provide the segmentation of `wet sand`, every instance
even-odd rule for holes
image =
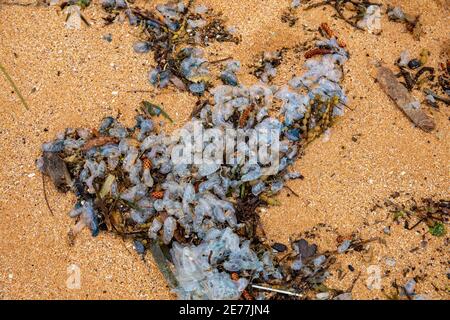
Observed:
[[[368,290],[366,283],[370,266],[379,266],[382,276],[382,286],[389,291],[392,280],[401,285],[418,275],[417,292],[433,299],[448,299],[448,235],[439,239],[426,233],[427,247],[410,253],[411,249],[419,246],[426,231],[422,225],[411,232],[393,223],[386,209],[371,210],[375,204],[381,202],[394,192],[408,193],[415,198],[449,198],[450,140],[448,107],[442,104],[439,110],[426,109],[435,119],[437,129],[429,134],[414,127],[381,90],[371,77],[370,66],[373,61],[382,60],[390,67],[403,49],[417,55],[423,47],[433,52],[428,65],[436,66],[443,59],[440,53],[449,34],[449,12],[444,1],[391,1],[413,14],[421,14],[426,35],[416,42],[402,25],[390,22],[383,15],[381,36],[356,31],[341,21],[332,18],[332,9],[298,10],[299,22],[292,28],[281,22],[281,15],[291,1],[248,0],[238,1],[209,0],[201,2],[224,14],[242,37],[242,44],[214,44],[206,49],[209,56],[218,58],[232,56],[243,63],[239,76],[244,84],[256,81],[247,71],[258,53],[293,46],[310,38],[303,25],[316,29],[321,22],[328,22],[346,43],[352,57],[344,66],[346,76],[343,85],[350,99],[350,110],[333,126],[328,142],[320,138],[309,145],[294,167],[305,176],[304,180],[291,181],[288,186],[300,195],[296,198],[285,189],[278,198],[283,205],[265,210],[261,213],[268,239],[288,244],[289,239],[324,222],[328,227],[319,229],[315,240],[323,250],[336,248],[336,236],[357,232],[364,238],[379,236],[386,240],[386,244],[370,243],[370,254],[350,253],[338,256],[338,264],[347,274],[339,281],[336,268],[327,286],[345,291],[360,274],[352,293],[356,299],[386,298],[380,290]],[[41,176],[34,164],[42,143],[51,139],[66,127],[95,127],[105,115],[118,115],[126,124],[131,124],[141,99],[149,99],[162,104],[179,126],[187,120],[195,102],[195,98],[171,89],[155,92],[148,83],[146,74],[154,63],[151,54],[135,54],[132,47],[140,33],[125,23],[105,26],[101,18],[105,14],[95,2],[83,12],[93,25],[89,28],[83,25],[81,30],[65,30],[64,15],[56,7],[14,6],[0,4],[0,59],[22,92],[31,109],[26,111],[4,77],[0,77],[0,211],[2,219],[0,226],[0,299],[175,299],[149,257],[146,264],[133,250],[132,245],[113,235],[102,233],[94,240],[86,230],[77,239],[74,247],[67,244],[67,233],[73,222],[67,215],[74,202],[74,196],[58,193],[47,180],[48,199],[55,215],[50,214],[44,200]],[[301,72],[302,60],[288,54],[273,82],[280,83]],[[82,286],[78,289],[68,289],[68,268],[73,264],[80,268]],[[386,257],[396,258],[395,268],[385,264]],[[101,38],[107,33],[113,34],[111,44]],[[391,224],[391,236],[385,235],[382,228]],[[149,93],[128,93],[137,89],[153,90]],[[348,271],[351,264],[356,271]]]

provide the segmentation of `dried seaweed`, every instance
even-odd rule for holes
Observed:
[[[450,200],[443,199],[437,200],[430,198],[425,198],[418,202],[419,201],[412,199],[406,202],[399,202],[387,201],[386,206],[390,211],[395,222],[399,223],[403,221],[405,229],[412,230],[421,224],[425,224],[429,229],[430,234],[434,236],[443,236],[446,232],[446,225],[448,225],[450,217]]]
[[[274,76],[276,72],[276,68],[282,63],[284,54],[287,50],[287,48],[283,48],[277,51],[269,52],[264,52],[260,53],[257,57],[257,61],[251,66],[253,70],[252,73],[257,78],[262,80],[263,82],[270,83]]]
[[[299,19],[295,14],[295,9],[290,7],[290,8],[287,9],[283,11],[281,18],[282,23],[286,23],[291,27],[295,26],[295,25]]]
[[[173,17],[167,17],[162,13],[174,4],[169,3],[164,7],[159,7],[155,10],[146,10],[136,7],[129,7],[130,13],[137,21],[142,30],[142,38],[149,44],[149,48],[152,52],[156,65],[149,75],[150,81],[155,86],[163,88],[170,84],[181,90],[190,90],[193,94],[201,95],[208,85],[209,77],[193,78],[186,76],[186,70],[183,69],[182,62],[192,54],[196,54],[195,48],[208,45],[212,42],[231,42],[236,44],[240,43],[240,38],[229,31],[225,24],[225,19],[211,10],[203,14],[196,13],[193,9],[193,1],[189,1],[187,5],[181,9],[177,9],[177,14]],[[115,18],[113,10],[104,20],[110,24]],[[191,26],[200,20],[201,24]]]
[[[446,65],[446,64],[450,64],[448,60],[445,65],[443,62],[436,67],[427,66],[426,64],[431,53],[426,49],[422,49],[420,53],[420,57],[409,60],[409,52],[406,50],[403,51],[399,59],[397,59],[396,64],[400,70],[396,77],[403,77],[404,81],[402,84],[405,86],[408,91],[412,92],[415,90],[419,90],[425,92],[425,101],[434,108],[439,108],[437,101],[450,105],[450,99],[445,97],[450,91],[450,73]]]
[[[361,19],[362,19],[368,7],[373,6],[371,5],[381,6],[381,4],[368,1],[364,0],[324,0],[326,1],[315,2],[307,6],[304,10],[309,10],[315,8],[326,6],[333,8],[336,13],[337,17],[341,19],[354,28],[362,31],[365,29],[360,26],[356,23]],[[349,15],[348,12],[353,12],[353,15]]]
[[[166,280],[171,288],[173,289],[177,287],[178,283],[174,275],[160,246],[156,241],[150,239],[149,243],[148,248],[151,253],[154,260],[158,267],[158,268],[163,275]]]

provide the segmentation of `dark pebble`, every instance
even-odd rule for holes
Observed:
[[[352,265],[348,265],[348,269],[352,272],[355,270],[353,266]]]
[[[108,33],[110,34],[107,34],[103,35],[103,39],[108,42],[112,42],[112,34]]]
[[[413,59],[408,62],[408,67],[411,69],[416,69],[421,66],[421,64],[419,60],[417,59]]]
[[[279,252],[283,252],[287,250],[287,246],[283,244],[279,243],[274,243],[272,246],[273,249]]]

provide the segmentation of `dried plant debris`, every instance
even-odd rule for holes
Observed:
[[[269,281],[264,285],[267,287],[284,290],[302,296],[286,295],[282,293],[273,292],[267,298],[274,299],[315,299],[316,292],[325,292],[332,293],[323,284],[330,274],[328,270],[331,265],[335,262],[335,258],[330,253],[319,253],[317,245],[309,243],[306,239],[301,238],[291,242],[291,250],[287,253],[283,253],[283,255],[279,260],[280,267],[285,277],[282,279]],[[327,299],[333,298],[328,296]]]
[[[414,39],[418,41],[423,33],[423,29],[420,20],[420,15],[414,16],[404,12],[400,7],[392,7],[388,5],[386,12],[390,20],[393,21],[403,23],[406,25],[406,29],[412,34]]]
[[[6,70],[4,66],[0,63],[0,70],[13,89],[14,91],[18,96],[21,102],[27,111],[28,110],[29,110],[28,104],[13,80],[9,74]]]
[[[440,63],[438,67],[432,67],[427,65],[428,59],[431,54],[429,50],[425,49],[422,49],[419,55],[419,57],[410,59],[410,54],[408,50],[404,50],[396,62],[396,64],[400,70],[396,77],[402,77],[404,81],[402,83],[410,92],[416,90],[422,91],[425,94],[424,97],[426,103],[435,108],[439,107],[438,102],[442,102],[448,105],[450,104],[450,60]]]
[[[368,252],[369,244],[375,241],[382,243],[384,242],[379,238],[367,239],[368,240],[361,239],[356,233],[346,237],[340,235],[334,228],[322,223],[303,233],[295,237],[290,240],[290,250],[286,250],[286,245],[275,243],[272,247],[276,254],[275,258],[284,276],[282,279],[276,279],[267,281],[263,284],[264,288],[271,288],[271,293],[266,297],[272,299],[291,299],[348,300],[352,299],[352,292],[354,284],[358,279],[359,275],[354,279],[353,283],[349,288],[341,289],[337,289],[327,286],[327,279],[334,274],[343,274],[337,259],[339,255],[344,255],[350,252],[363,255]],[[336,250],[321,251],[317,245],[312,242],[318,237],[322,237],[326,234],[336,236]],[[255,294],[251,289],[250,293]]]
[[[153,243],[157,243],[170,261],[170,268],[177,280],[175,291],[181,299],[213,299],[264,298],[272,292],[250,286],[285,282],[287,275],[294,282],[294,276],[284,273],[266,240],[257,212],[257,207],[277,204],[276,195],[288,180],[302,177],[299,173],[289,172],[289,167],[301,152],[303,146],[330,126],[335,118],[343,113],[346,97],[340,83],[343,77],[342,65],[348,58],[347,52],[338,45],[336,38],[318,40],[315,45],[332,48],[332,52],[307,59],[304,74],[279,87],[260,82],[248,87],[235,83],[227,77],[229,83],[211,89],[212,98],[201,102],[194,118],[183,126],[184,134],[179,136],[169,136],[156,124],[154,116],[168,116],[160,107],[147,101],[142,104],[143,114],[136,115],[136,124],[128,128],[112,117],[105,118],[97,129],[67,129],[54,140],[43,145],[43,154],[38,163],[45,163],[47,155],[63,160],[72,180],[70,187],[78,198],[70,216],[78,220],[69,235],[71,243],[83,228],[88,228],[94,237],[101,230],[108,230],[135,241],[135,246],[141,255]],[[235,162],[213,163],[175,163],[171,158],[173,150],[185,145],[184,137],[191,136],[201,139],[195,129],[197,125],[222,132],[226,129],[276,131],[279,136],[280,146],[279,162],[275,169],[259,162],[252,163],[239,156]],[[199,53],[195,48],[185,48],[175,54],[182,56],[180,65],[172,68],[197,85],[203,79],[204,71]],[[304,264],[315,263],[317,269],[312,270],[314,282],[321,280],[325,272],[321,268],[329,262],[310,258]],[[232,61],[223,70],[231,73],[236,72],[239,63]],[[247,153],[244,144],[238,144],[236,155]],[[167,267],[158,262],[164,275],[170,277]],[[300,269],[295,275],[305,277],[306,269]],[[51,175],[44,165],[40,165],[41,172]],[[274,138],[271,134],[265,141],[270,146]],[[297,278],[297,288],[302,288],[301,280]],[[202,152],[207,152],[209,145],[205,144]],[[281,104],[281,108],[274,108],[275,103]],[[176,17],[178,11],[171,7]]]
[[[63,1],[58,5],[62,8],[60,9],[63,9],[69,6],[74,5],[78,6],[79,8],[84,9],[88,7],[91,3],[91,1],[89,0],[70,0],[68,1]]]
[[[139,53],[146,53],[151,51],[157,64],[149,73],[149,81],[154,87],[164,88],[171,84],[180,90],[187,90],[196,95],[202,95],[208,89],[211,78],[208,62],[201,47],[207,46],[212,42],[231,42],[237,44],[241,41],[233,29],[226,26],[224,17],[203,5],[194,6],[193,1],[189,1],[186,6],[183,2],[171,2],[157,5],[154,11],[145,10],[135,7],[130,7],[125,3],[112,0],[104,0],[103,7],[113,15],[105,19],[109,24],[118,15],[117,10],[125,10],[130,20],[130,24],[139,25],[142,29],[142,40],[134,45],[134,50]]]
[[[354,28],[358,30],[366,30],[373,34],[377,34],[381,33],[381,4],[363,0],[336,0],[314,1],[314,0],[304,8],[308,10],[315,8],[325,6],[330,6],[335,10],[337,18],[341,19]]]
[[[276,76],[276,68],[281,64],[283,57],[283,53],[287,50],[285,48],[277,51],[268,52],[264,52],[260,54],[258,59],[256,63],[252,66],[254,70],[252,71],[253,75],[265,83],[270,83],[272,79]]]
[[[298,20],[298,18],[296,15],[297,8],[299,8],[301,4],[301,0],[292,0],[291,4],[290,4],[289,8],[285,9],[282,14],[281,19],[282,23],[287,23],[290,27],[294,27]]]
[[[407,202],[401,203],[395,202],[392,200],[387,200],[385,204],[392,214],[392,220],[399,224],[403,223],[405,229],[409,230],[413,230],[422,225],[427,225],[427,230],[431,235],[439,237],[446,235],[446,226],[448,225],[450,216],[450,201],[442,199],[440,200],[434,200],[429,197],[418,202],[413,199]]]
[[[430,246],[428,244],[432,242],[442,241],[444,245],[433,246],[433,252],[427,253],[432,256],[431,260],[439,259],[443,265],[448,265],[446,248],[449,242],[447,230],[449,219],[450,201],[447,199],[442,199],[424,198],[418,201],[408,193],[395,192],[389,198],[385,200],[383,205],[378,205],[379,208],[386,208],[389,212],[387,217],[384,221],[388,226],[384,228],[383,232],[388,235],[391,235],[391,229],[392,225],[389,226],[389,222],[402,226],[407,232],[414,231],[417,235],[421,235],[421,242],[415,247],[408,249],[411,254],[419,250],[429,250]],[[427,261],[420,261],[414,265],[407,265],[402,271],[403,280],[398,284],[399,280],[396,279],[391,282],[391,288],[382,288],[383,293],[387,299],[397,300],[401,299],[406,300],[416,300],[429,299],[425,296],[417,293],[415,289],[416,283],[423,281],[429,277],[427,267],[431,263]],[[448,288],[442,287],[430,279],[435,291],[448,296]],[[385,264],[392,268],[396,265],[397,261],[391,257],[386,257]],[[448,278],[448,273],[442,276]],[[423,268],[423,264],[427,265]],[[414,277],[410,274],[413,273]]]

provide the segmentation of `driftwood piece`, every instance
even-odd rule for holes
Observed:
[[[435,121],[423,111],[420,106],[420,102],[415,99],[408,91],[397,79],[394,74],[389,68],[382,66],[378,67],[376,78],[378,82],[383,90],[411,120],[416,125],[423,130],[429,132],[435,128]]]

